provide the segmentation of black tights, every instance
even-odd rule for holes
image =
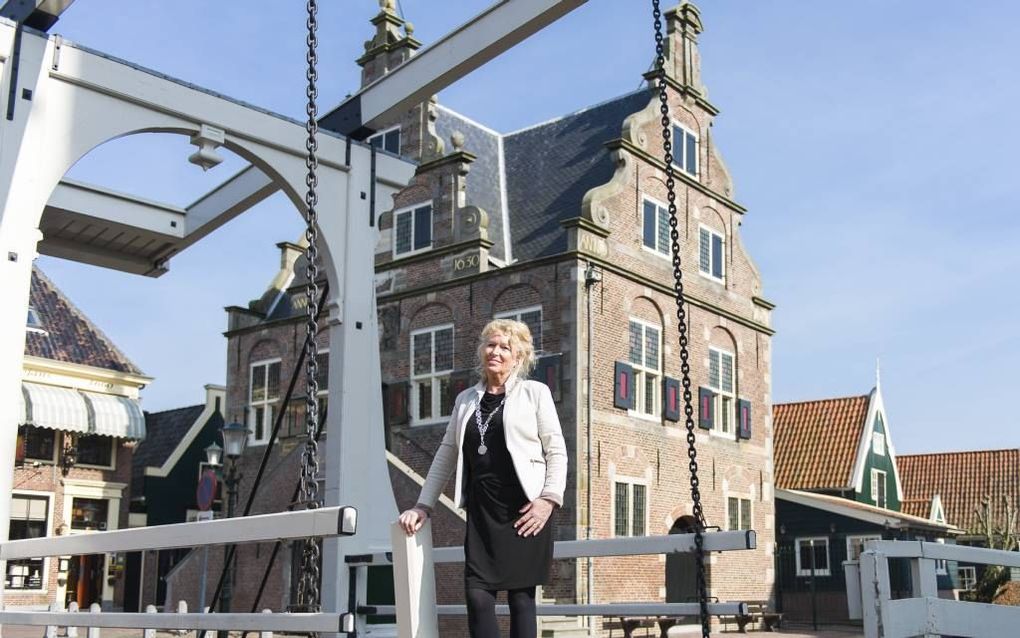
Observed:
[[[496,591],[472,587],[467,587],[466,592],[469,631],[471,638],[499,638],[500,635],[495,613]],[[535,587],[508,590],[507,595],[510,612],[510,638],[535,638],[537,634]]]

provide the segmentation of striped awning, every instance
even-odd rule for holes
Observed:
[[[126,397],[27,382],[22,382],[21,422],[37,427],[86,434],[92,434],[138,440],[145,439],[145,421],[143,413],[137,401]]]
[[[92,419],[91,433],[99,435],[138,440],[144,439],[146,433],[144,415],[137,401],[126,397],[82,391],[81,393],[90,407]]]
[[[89,409],[81,393],[74,389],[25,382],[22,384],[24,407],[24,422],[36,427],[75,432],[90,433],[90,420]]]

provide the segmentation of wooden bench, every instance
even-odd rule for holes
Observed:
[[[661,638],[666,638],[668,630],[679,622],[682,617],[676,616],[662,616],[658,617],[620,617],[616,620],[603,622],[603,629],[608,629],[612,638],[614,629],[622,630],[624,638],[634,638],[636,630],[645,629],[644,636],[657,636]],[[658,633],[649,633],[648,629],[658,629]]]
[[[749,613],[720,617],[720,622],[725,626],[732,622],[737,624],[739,633],[747,633],[747,626],[757,624],[759,629],[766,631],[773,631],[781,627],[782,617],[781,613],[769,610],[768,601],[752,601],[747,603]]]

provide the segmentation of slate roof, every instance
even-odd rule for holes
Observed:
[[[1014,509],[1020,506],[1020,449],[993,450],[905,455],[898,455],[897,461],[905,498],[910,504],[910,513],[927,517],[933,496],[939,494],[948,523],[969,531],[978,528],[977,510],[986,496],[991,496],[993,518],[1001,520],[1005,512],[1004,496]]]
[[[142,371],[121,352],[106,335],[47,278],[38,267],[33,267],[29,303],[39,316],[44,332],[28,331],[26,337],[25,354],[46,359],[141,375]]]
[[[871,395],[859,396],[774,405],[773,410],[775,480],[776,488],[794,490],[813,490],[844,489],[852,483],[851,475],[866,419]]]
[[[646,87],[588,108],[508,134],[501,135],[441,105],[437,108],[436,131],[448,148],[452,148],[451,135],[458,131],[465,136],[464,150],[476,156],[467,178],[467,203],[483,208],[489,215],[489,238],[493,243],[491,255],[506,260],[504,222],[508,217],[512,257],[516,261],[525,261],[559,253],[567,250],[566,233],[560,222],[580,214],[582,199],[587,191],[610,180],[615,169],[604,144],[620,137],[624,119],[646,107],[652,95]],[[301,288],[306,284],[305,259],[302,255],[295,263],[293,279],[265,322],[290,317],[304,311],[295,300],[303,295]],[[264,305],[268,298],[251,302],[253,306]],[[502,190],[506,186],[506,217]],[[501,152],[505,167],[499,169]]]
[[[484,127],[445,107],[439,105],[436,110],[437,118],[435,123],[437,135],[444,141],[447,152],[452,150],[451,136],[455,131],[464,134],[464,143],[463,150],[476,156],[466,180],[466,201],[485,210],[489,215],[488,237],[493,244],[489,254],[501,260],[506,259],[504,236],[505,236],[502,195],[503,177],[500,167],[501,140],[499,134]]]
[[[555,254],[567,250],[565,229],[560,225],[562,221],[579,215],[583,197],[588,190],[609,181],[615,171],[604,143],[620,137],[624,120],[630,115],[643,109],[651,98],[650,89],[644,88],[555,120],[507,134],[504,138],[505,170],[507,178],[507,195],[513,258],[523,261]]]
[[[131,492],[133,497],[142,495],[144,471],[146,467],[160,467],[171,455],[178,444],[206,407],[202,404],[152,413],[146,411],[145,415],[147,436],[135,449],[133,457]]]

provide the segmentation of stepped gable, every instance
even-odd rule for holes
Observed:
[[[463,150],[475,156],[466,180],[466,200],[468,204],[480,207],[488,213],[488,237],[493,243],[489,254],[501,260],[506,260],[502,189],[504,177],[500,168],[501,142],[499,134],[441,105],[437,105],[435,126],[438,137],[448,143],[454,133],[458,132],[464,135]]]

